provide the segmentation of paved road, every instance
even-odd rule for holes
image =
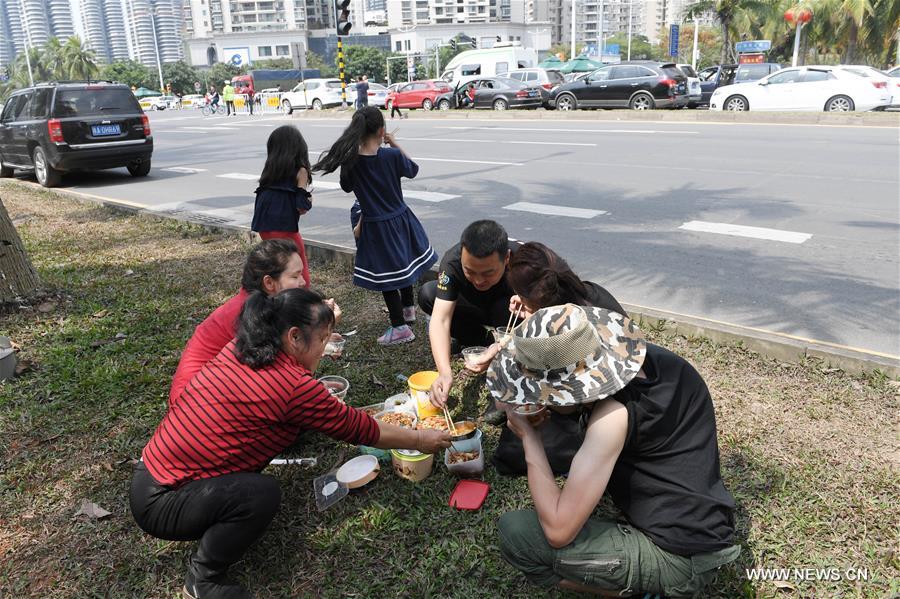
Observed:
[[[631,122],[492,120],[487,113],[484,120],[409,120],[389,122],[389,128],[399,127],[398,140],[421,165],[419,177],[404,186],[408,201],[440,252],[454,244],[466,223],[483,217],[499,219],[515,238],[542,240],[567,258],[577,272],[606,286],[621,301],[900,356],[900,183],[897,129],[886,128]],[[250,224],[255,184],[265,159],[265,141],[271,129],[290,121],[301,128],[315,156],[336,138],[346,122],[333,119],[293,119],[282,117],[204,117],[189,111],[151,115],[156,145],[153,171],[147,180],[133,181],[124,170],[68,178],[63,183],[80,191],[151,206],[160,211],[193,211],[213,222]],[[336,173],[314,181],[314,209],[300,221],[305,238],[353,246],[348,217],[352,198],[338,190]]]

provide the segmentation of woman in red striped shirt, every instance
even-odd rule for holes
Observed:
[[[199,539],[199,546],[190,559],[183,592],[188,598],[250,597],[246,590],[228,577],[227,570],[265,530],[279,508],[281,493],[277,479],[261,473],[269,461],[294,442],[300,430],[315,430],[347,442],[383,448],[414,448],[429,454],[449,446],[449,434],[441,431],[414,431],[378,422],[364,413],[337,401],[313,375],[334,326],[334,313],[319,294],[305,289],[288,289],[268,298],[263,292],[252,292],[241,311],[237,339],[229,343],[215,358],[203,366],[174,400],[144,451],[131,483],[130,504],[135,520],[144,531],[160,539],[185,541]]]

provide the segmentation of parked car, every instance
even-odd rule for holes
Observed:
[[[532,68],[512,70],[507,76],[508,77],[530,85],[539,85],[549,92],[556,86],[566,82],[564,77],[560,71],[555,69]]]
[[[592,107],[613,108],[619,107],[639,110],[668,107],[679,107],[687,105],[687,79],[674,63],[660,63],[648,61],[633,61],[602,67],[581,80],[561,85],[552,91],[548,100],[549,105],[560,110],[569,110]]]
[[[201,108],[205,103],[205,97],[201,94],[190,94],[182,96],[182,107],[187,108]]]
[[[386,108],[390,110],[394,106],[401,108],[422,108],[430,111],[435,105],[435,101],[438,96],[450,91],[450,86],[446,81],[440,80],[413,81],[400,87],[388,96]]]
[[[900,108],[900,78],[893,78],[886,73],[875,68],[863,65],[841,65],[839,68],[850,72],[869,80],[875,88],[886,88],[891,95],[891,100],[888,108]]]
[[[740,111],[754,110],[825,111],[866,111],[888,106],[892,96],[886,87],[877,87],[865,79],[839,67],[825,66],[807,66],[783,69],[758,81],[731,85],[717,89],[712,95],[709,109]]]
[[[758,80],[781,69],[781,65],[776,63],[755,63],[753,64],[738,64],[718,65],[701,70],[698,75],[701,87],[701,98],[700,105],[707,105],[713,92],[720,87],[733,84],[754,81]]]
[[[887,71],[886,72],[887,75],[893,78],[900,78],[900,66],[897,66]]]
[[[489,48],[475,49],[461,52],[453,57],[446,66],[440,78],[449,83],[456,83],[461,77],[472,76],[502,76],[515,69],[536,67],[538,60],[537,52],[533,49],[522,47],[521,42],[496,42]]]
[[[688,108],[695,108],[699,106],[702,99],[702,91],[699,78],[697,73],[691,65],[687,64],[677,64],[677,66],[687,78],[688,92]]]
[[[537,85],[529,85],[513,79],[504,77],[487,77],[475,79],[457,86],[451,91],[436,97],[436,106],[442,110],[467,107],[468,89],[470,84],[475,86],[474,101],[471,107],[499,110],[519,108],[537,108],[543,104],[546,92],[543,88]]]
[[[368,99],[368,104],[377,106],[381,108],[386,108],[388,97],[390,93],[387,87],[381,84],[373,82],[369,82]]]
[[[151,110],[158,110],[175,109],[177,102],[177,97],[170,95],[163,95],[149,98]]]
[[[8,100],[0,116],[0,177],[10,177],[18,169],[34,172],[39,183],[47,188],[57,185],[65,172],[80,170],[94,170],[124,167],[135,177],[145,176],[150,172],[153,143],[149,120],[128,86],[106,82],[46,83],[16,91]]]
[[[341,79],[334,78],[320,79],[308,79],[298,84],[291,90],[283,93],[281,98],[282,106],[287,114],[291,114],[294,109],[301,108],[311,108],[315,110],[320,110],[328,107],[341,105],[342,101],[341,92]],[[349,84],[346,91],[348,104],[352,104],[355,97],[355,92]]]

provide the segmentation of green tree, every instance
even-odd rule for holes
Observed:
[[[560,43],[551,47],[549,50],[549,55],[558,56],[560,60],[565,61],[569,60],[569,53],[571,49],[570,44],[564,44]]]
[[[173,63],[167,63],[162,66],[163,78],[166,85],[171,84],[173,92],[184,94],[194,94],[194,83],[203,80],[197,70],[183,61],[178,61]]]
[[[101,78],[112,81],[120,82],[135,87],[141,87],[154,88],[158,83],[155,73],[145,66],[133,60],[123,60],[111,63],[103,67],[101,71]]]
[[[201,81],[205,84],[205,89],[212,85],[218,90],[222,89],[226,80],[230,81],[233,77],[242,73],[241,69],[229,63],[220,63],[215,64],[204,73],[204,77]]]
[[[744,12],[765,13],[772,3],[760,0],[701,0],[689,7],[684,16],[687,20],[697,16],[701,16],[707,12],[714,12],[721,28],[723,43],[720,56],[720,62],[727,62],[732,43],[732,37],[740,38],[740,34],[735,31],[735,22]]]
[[[312,69],[318,69],[320,72],[322,77],[335,77],[337,74],[337,69],[336,65],[326,64],[322,57],[308,50],[306,53],[307,68]]]
[[[57,37],[51,37],[41,50],[41,56],[42,62],[53,75],[54,79],[65,79],[68,77],[66,71],[64,46]]]
[[[388,54],[377,48],[365,46],[352,45],[345,47],[344,52],[345,75],[348,81],[354,81],[360,76],[366,75],[371,81],[384,81],[386,74],[386,67],[385,60]]]
[[[698,35],[698,55],[697,70],[719,63],[722,49],[722,36],[718,28],[701,26]],[[676,62],[690,63],[693,46],[694,24],[687,24],[680,28],[679,41],[679,52]],[[669,40],[669,31],[666,27],[661,33],[659,41],[654,50],[656,58],[662,60],[671,60],[668,54]]]
[[[251,69],[262,69],[285,70],[290,70],[294,69],[292,58],[282,57],[273,59],[261,60],[254,61]]]
[[[631,48],[631,60],[650,60],[658,57],[658,48],[654,47],[644,35],[632,35]],[[627,32],[619,32],[606,39],[606,49],[612,44],[618,44],[620,47],[621,60],[627,60],[628,40]]]
[[[63,63],[66,76],[73,79],[85,79],[96,78],[99,72],[94,52],[84,46],[81,39],[77,36],[71,36],[66,42],[62,49],[63,55]]]

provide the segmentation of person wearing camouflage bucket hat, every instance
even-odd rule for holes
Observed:
[[[568,406],[597,401],[622,389],[638,372],[644,359],[646,348],[641,332],[628,317],[608,310],[566,304],[539,310],[513,331],[512,338],[501,350],[488,370],[487,385],[494,399],[505,403]]]
[[[538,310],[516,328],[488,372],[488,388],[507,414],[509,429],[522,440],[534,509],[504,513],[498,522],[501,555],[534,584],[613,596],[660,594],[670,597],[701,597],[715,578],[719,568],[737,559],[741,547],[734,542],[734,501],[721,479],[714,407],[704,380],[687,361],[666,349],[645,342],[635,322],[616,312],[567,304]],[[541,425],[547,414],[531,421],[513,408],[528,404],[544,404],[553,412],[581,412],[584,439],[574,456],[564,485],[560,488],[548,461]],[[625,520],[593,517],[594,510],[607,491]]]

